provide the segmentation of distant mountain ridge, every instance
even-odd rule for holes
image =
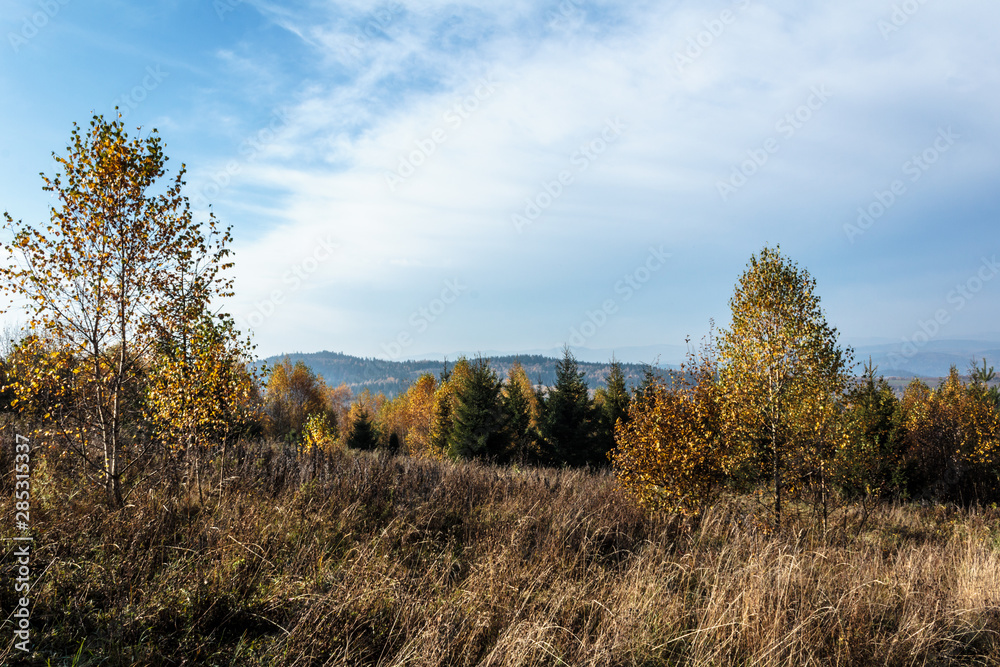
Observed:
[[[355,394],[367,388],[376,393],[383,393],[387,396],[395,396],[403,392],[423,374],[429,373],[439,377],[444,368],[444,360],[414,360],[392,361],[375,358],[361,358],[337,352],[323,351],[314,353],[293,353],[269,357],[263,360],[269,367],[281,361],[287,356],[292,363],[302,361],[314,372],[321,376],[329,386],[347,385]],[[555,383],[557,358],[538,355],[507,355],[488,357],[491,367],[504,379],[514,362],[520,362],[533,383],[551,386]],[[593,390],[604,386],[610,369],[610,362],[594,362],[578,361],[579,370],[584,372],[587,385]],[[646,368],[646,364],[622,363],[622,370],[630,387],[640,382]],[[454,366],[455,358],[447,361],[449,369]],[[664,366],[658,366],[659,371],[665,370]]]
[[[886,377],[907,379],[916,377],[932,379],[946,377],[952,364],[965,376],[972,361],[980,364],[984,357],[988,365],[1000,369],[1000,340],[932,340],[918,347],[901,343],[883,343],[860,345],[854,348],[856,365],[854,372],[858,375],[869,358],[878,367],[877,372]],[[270,366],[288,356],[293,362],[301,360],[331,386],[347,384],[355,394],[366,389],[392,397],[403,392],[424,373],[440,376],[446,357],[450,368],[462,353],[451,355],[426,355],[437,358],[393,360],[357,357],[338,352],[322,351],[313,353],[293,353],[269,357],[263,361]],[[604,386],[610,367],[612,355],[619,359],[630,388],[639,382],[648,364],[663,371],[677,367],[684,358],[686,347],[673,345],[609,349],[571,348],[588,385],[593,390]],[[518,354],[487,352],[482,353],[501,377],[505,377],[515,361],[520,361],[532,382],[551,387],[555,381],[555,368],[562,351],[554,348]],[[464,354],[470,359],[476,354]]]
[[[912,343],[902,343],[866,345],[855,348],[855,361],[865,362],[870,358],[878,367],[878,372],[884,376],[907,377],[927,377],[934,378],[948,376],[951,366],[955,366],[962,375],[966,374],[971,363],[981,364],[984,357],[988,366],[1000,367],[1000,342],[987,340],[931,340],[918,347]]]
[[[569,345],[570,349],[578,362],[606,363],[614,357],[619,362],[641,365],[647,364],[673,366],[678,365],[685,360],[690,347],[682,345],[669,345],[625,346],[614,348],[592,348]],[[481,353],[484,357],[494,358],[538,356],[557,359],[562,358],[563,346],[547,348],[522,349],[514,351],[488,350],[461,350],[447,354],[439,353],[430,353],[419,356],[421,360],[431,360],[456,359],[460,354],[471,358]],[[416,356],[409,356],[405,359],[418,360]]]

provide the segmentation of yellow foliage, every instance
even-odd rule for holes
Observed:
[[[312,372],[301,359],[293,364],[288,356],[271,368],[267,381],[265,397],[265,409],[268,419],[268,430],[273,437],[283,438],[290,434],[294,437],[302,434],[307,418],[311,414],[331,409],[330,401],[334,396],[321,377]]]
[[[726,440],[745,474],[753,481],[771,480],[775,497],[774,514],[777,525],[781,522],[782,495],[797,495],[807,484],[818,483],[821,498],[826,498],[825,462],[843,439],[838,420],[838,401],[847,387],[852,356],[851,350],[842,351],[837,344],[838,332],[827,324],[810,274],[774,249],[765,247],[750,263],[737,284],[731,301],[732,325],[720,335],[719,370]]]
[[[965,385],[953,366],[949,375],[936,390],[931,390],[922,382],[915,380],[905,390],[901,405],[906,450],[905,457],[912,473],[933,487],[959,485],[984,474],[995,483],[1000,463],[1000,419],[995,406],[983,387],[975,384]]]
[[[534,390],[534,386],[520,362],[515,361],[509,370],[507,380],[505,384],[504,391],[505,396],[509,393],[509,387],[513,384],[517,384],[521,390],[521,394],[527,399],[528,403],[530,419],[530,426],[534,428],[538,428],[538,423],[541,413],[541,407],[537,396]]]
[[[728,465],[726,452],[720,440],[720,408],[718,387],[714,380],[715,366],[711,359],[706,358],[692,371],[693,379],[683,373],[672,373],[670,387],[659,382],[640,398],[631,403],[627,421],[619,420],[615,428],[616,448],[611,452],[612,463],[621,485],[646,505],[688,513],[697,513],[717,488]]]
[[[328,454],[343,447],[342,441],[338,437],[338,433],[329,416],[321,412],[309,414],[303,428],[303,434],[304,452],[309,453],[319,451]]]
[[[406,453],[413,456],[426,455],[430,452],[430,437],[435,394],[437,384],[433,374],[424,374],[403,394],[391,401],[385,403],[379,416],[379,421],[387,433],[395,433]]]
[[[150,373],[147,401],[149,416],[163,442],[178,452],[197,444],[204,445],[220,442],[258,418],[259,404],[256,378],[247,369],[248,361],[244,347],[240,345],[230,320],[222,319],[216,322],[206,317],[199,325],[190,330],[185,339],[186,349],[174,344],[165,345],[154,362]]]
[[[78,431],[95,440],[101,451],[89,451],[89,440],[65,443],[89,465],[96,465],[111,499],[120,506],[124,502],[123,481],[138,479],[146,462],[142,423],[145,407],[137,397],[142,392],[143,374],[160,343],[191,329],[213,299],[231,297],[232,280],[220,275],[228,267],[230,230],[220,230],[210,212],[207,224],[195,221],[183,191],[185,168],[164,184],[166,159],[161,141],[155,130],[143,137],[129,138],[123,122],[96,115],[85,130],[75,125],[65,154],[53,156],[62,172],[42,179],[54,200],[48,225],[34,227],[3,214],[12,239],[1,246],[10,263],[0,266],[0,290],[29,305],[29,328],[42,333],[87,370],[77,381],[80,390],[73,408]],[[182,388],[153,411],[158,412],[168,402],[188,403]],[[163,380],[177,376],[174,371],[164,370]]]

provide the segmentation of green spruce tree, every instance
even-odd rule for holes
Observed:
[[[633,395],[632,400],[638,402],[647,402],[651,401],[661,387],[665,384],[663,378],[656,370],[655,366],[651,364],[645,364],[643,370],[643,376],[638,386],[633,389]]]
[[[611,362],[611,368],[604,388],[595,391],[595,402],[599,407],[599,438],[604,459],[615,446],[615,426],[618,420],[627,421],[630,398],[625,377],[620,363],[613,358]]]
[[[540,426],[544,449],[550,463],[577,466],[600,464],[600,445],[597,437],[598,421],[584,378],[584,374],[578,370],[578,365],[571,351],[566,346],[563,359],[557,364],[555,385],[546,397]]]
[[[862,377],[846,393],[844,400],[844,420],[849,436],[845,444],[836,453],[834,471],[842,493],[847,497],[864,501],[871,497],[876,500],[893,488],[901,485],[900,476],[904,443],[899,400],[886,380],[881,376],[876,376],[877,367],[870,360],[865,364]]]
[[[453,417],[453,423],[448,438],[448,452],[454,458],[476,458],[499,460],[506,457],[509,443],[506,430],[501,398],[502,383],[485,358],[478,357],[470,366],[470,373],[466,381],[460,385],[457,391],[457,403]]]
[[[371,417],[367,412],[362,411],[357,416],[351,425],[346,441],[346,446],[349,448],[363,450],[372,450],[377,447],[379,440],[378,433]]]

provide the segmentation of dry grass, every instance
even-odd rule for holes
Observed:
[[[713,506],[700,520],[646,514],[620,495],[611,477],[577,471],[523,470],[346,453],[325,461],[315,479],[285,453],[261,450],[247,454],[224,498],[213,496],[203,505],[152,488],[122,512],[110,512],[86,492],[65,490],[43,471],[36,473],[33,516],[37,546],[33,617],[38,663],[66,664],[83,642],[81,665],[869,665],[1000,664],[1000,510],[897,506],[880,510],[858,537],[837,530],[821,539],[805,529],[776,538],[756,531],[743,501],[734,498]],[[8,611],[13,605],[12,557],[0,563],[0,601]],[[8,645],[0,657],[12,665],[16,655]]]

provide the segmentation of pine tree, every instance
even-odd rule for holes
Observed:
[[[626,380],[620,363],[612,358],[611,368],[606,385],[606,394],[608,398],[607,407],[608,415],[612,424],[619,419],[627,419],[630,398],[628,393]]]
[[[995,384],[991,386],[990,383],[997,377],[992,366],[987,367],[986,359],[982,358],[982,367],[978,367],[974,362],[970,364],[969,373],[972,381],[972,385],[975,390],[988,398],[993,405],[995,409],[1000,409],[1000,388]]]
[[[626,381],[620,363],[612,358],[610,371],[604,388],[598,389],[595,393],[595,404],[598,410],[599,431],[598,435],[599,443],[599,448],[603,453],[602,459],[606,459],[609,453],[615,446],[615,425],[620,420],[627,421],[630,402]]]
[[[467,379],[456,391],[457,402],[453,415],[453,423],[448,439],[448,451],[453,458],[482,458],[496,460],[506,457],[509,441],[504,426],[504,416],[501,400],[501,382],[485,358],[479,357],[470,366],[470,373]]]
[[[376,448],[379,441],[378,434],[371,416],[366,410],[357,411],[351,424],[346,441],[346,446],[351,449],[368,450],[372,450]]]
[[[663,379],[652,364],[645,364],[643,370],[643,376],[638,386],[634,387],[632,400],[638,402],[647,402],[653,398],[663,383]]]
[[[869,497],[876,499],[896,483],[894,479],[902,460],[902,437],[900,403],[892,389],[882,376],[875,377],[877,368],[870,361],[866,363],[861,380],[847,391],[845,398],[845,409],[844,420],[849,436],[836,453],[834,472],[844,495],[865,501]]]
[[[447,450],[451,431],[453,427],[452,402],[453,388],[449,382],[444,382],[436,391],[432,408],[430,432],[428,438],[429,446],[428,453],[435,458],[442,457]]]
[[[598,463],[600,454],[596,434],[598,424],[583,373],[579,371],[577,362],[567,346],[563,358],[557,365],[556,383],[545,400],[543,415],[540,426],[546,455],[552,463],[580,466]]]

